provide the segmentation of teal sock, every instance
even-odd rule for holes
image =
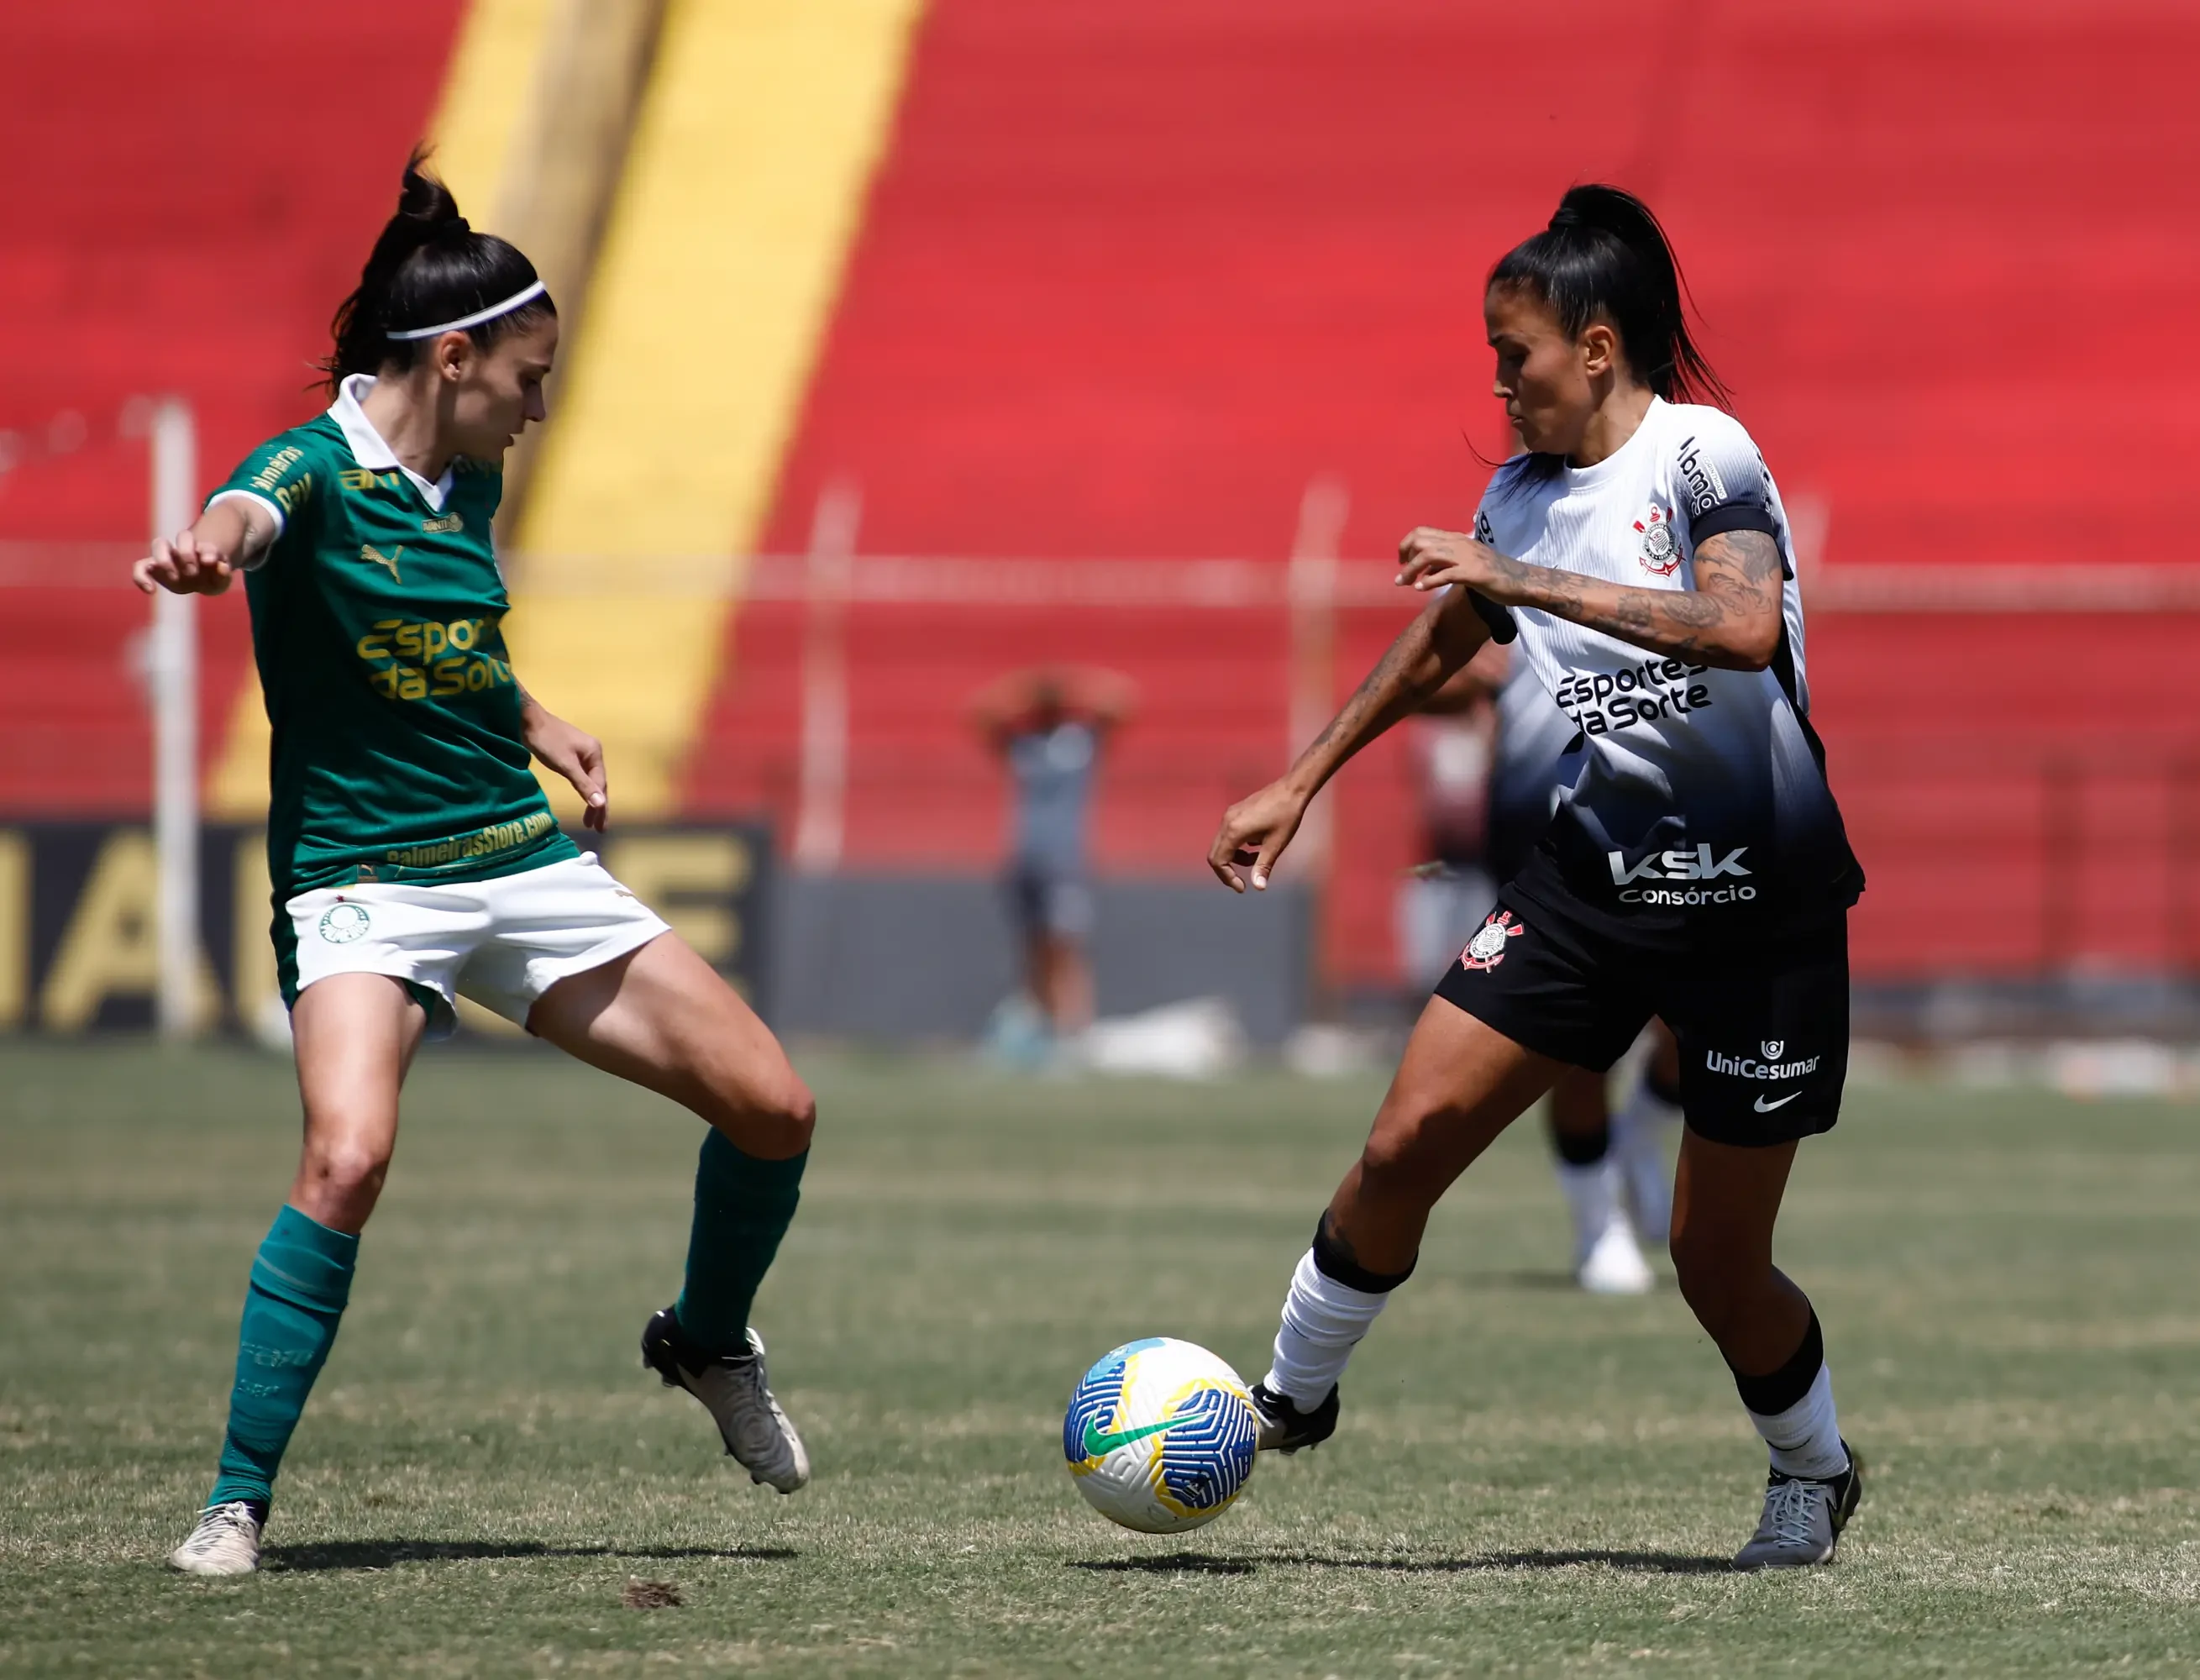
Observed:
[[[747,1156],[713,1127],[702,1144],[695,1181],[694,1206],[684,1285],[675,1310],[682,1330],[702,1353],[716,1355],[743,1350],[752,1301],[796,1210],[807,1153],[771,1162]]]
[[[356,1235],[336,1232],[287,1205],[280,1209],[254,1261],[240,1332],[237,1372],[217,1479],[208,1505],[243,1499],[267,1504],[283,1455],[336,1336],[352,1280],[360,1239]]]

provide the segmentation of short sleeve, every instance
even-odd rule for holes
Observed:
[[[322,471],[295,434],[285,434],[255,448],[237,466],[228,478],[207,498],[207,508],[225,499],[243,498],[263,506],[275,518],[278,544],[288,535],[292,517],[307,507],[321,487]]]
[[[1693,410],[1673,457],[1674,492],[1682,505],[1691,544],[1699,544],[1713,536],[1740,530],[1755,530],[1776,536],[1779,524],[1773,512],[1770,479],[1761,455],[1741,424],[1718,410],[1706,407]]]

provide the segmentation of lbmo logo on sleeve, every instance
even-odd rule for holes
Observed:
[[[1687,485],[1691,512],[1701,514],[1730,500],[1728,488],[1716,464],[1708,457],[1700,439],[1693,436],[1683,442],[1676,464]]]
[[[1701,844],[1693,850],[1670,849],[1647,855],[1630,867],[1621,851],[1606,852],[1613,885],[1622,889],[1618,895],[1622,903],[1681,907],[1752,902],[1758,897],[1757,888],[1744,879],[1740,885],[1682,888],[1664,886],[1665,882],[1709,882],[1728,876],[1747,878],[1752,873],[1741,861],[1748,847],[1735,847],[1720,858],[1710,844]]]

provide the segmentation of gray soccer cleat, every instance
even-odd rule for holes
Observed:
[[[1769,1479],[1762,1518],[1754,1536],[1733,1560],[1737,1572],[1830,1564],[1834,1557],[1840,1537],[1860,1503],[1864,1487],[1864,1466],[1852,1450],[1850,1469],[1842,1475],[1828,1480],[1814,1480],[1773,1473]]]
[[[750,1472],[752,1481],[789,1495],[805,1486],[810,1477],[809,1460],[800,1437],[769,1388],[764,1342],[752,1328],[746,1331],[747,1352],[717,1357],[700,1353],[688,1343],[672,1308],[652,1315],[641,1341],[644,1367],[658,1373],[666,1386],[684,1388],[703,1403],[717,1425],[727,1452]]]
[[[264,1516],[250,1502],[238,1500],[203,1508],[192,1531],[168,1557],[169,1566],[178,1572],[203,1576],[225,1577],[248,1574],[257,1571]]]

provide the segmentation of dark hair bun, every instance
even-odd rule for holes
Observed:
[[[1615,327],[1629,367],[1660,397],[1726,402],[1729,395],[1693,341],[1686,321],[1684,282],[1664,230],[1646,202],[1618,186],[1594,183],[1575,185],[1564,195],[1546,230],[1518,245],[1494,267],[1489,283],[1530,288],[1553,308],[1565,331],[1577,335],[1599,318]]]
[[[395,341],[388,335],[471,315],[524,290],[539,278],[532,263],[506,240],[472,230],[447,185],[427,170],[428,148],[416,145],[405,166],[395,212],[381,231],[353,293],[339,306],[332,323],[333,352],[320,366],[332,392],[351,373],[373,373],[393,363],[409,366],[420,352],[420,341]],[[495,318],[467,331],[484,348],[526,319],[555,310],[547,293],[507,316]]]

